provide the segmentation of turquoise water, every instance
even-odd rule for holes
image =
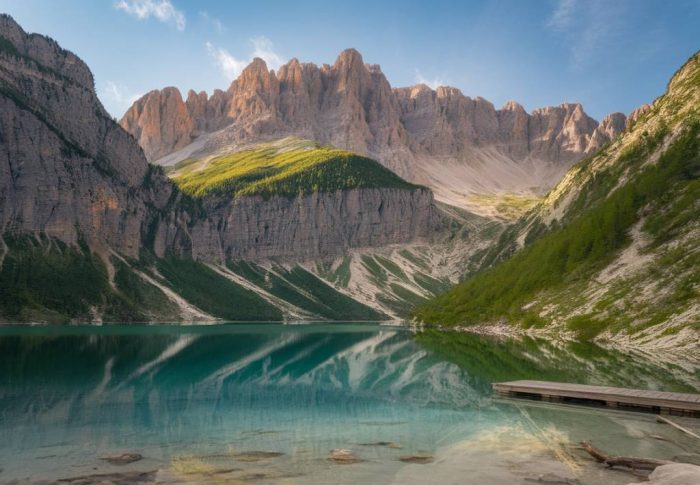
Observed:
[[[655,423],[650,415],[495,399],[490,392],[491,381],[521,378],[539,378],[689,391],[697,389],[697,371],[583,344],[559,346],[542,341],[495,341],[466,334],[425,333],[417,336],[403,328],[349,324],[328,325],[232,325],[193,327],[153,326],[0,328],[0,483],[20,480],[29,482],[110,473],[148,472],[142,480],[163,483],[453,483],[517,483],[545,472],[596,482],[629,483],[628,477],[604,475],[578,451],[569,449],[567,444],[589,438],[617,453],[664,457],[695,453],[681,436],[671,435],[667,441],[645,438],[645,434],[673,433]],[[127,465],[111,465],[99,457],[127,451],[138,452],[144,459]],[[360,462],[340,465],[328,459],[333,449],[348,449]],[[416,454],[433,462],[426,464],[406,463]],[[260,451],[282,454],[266,457],[248,453]]]

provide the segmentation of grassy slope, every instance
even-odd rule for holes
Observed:
[[[176,184],[186,193],[199,197],[210,195],[234,196],[259,195],[266,197],[277,195],[287,196],[357,188],[374,188],[385,187],[411,189],[418,187],[405,181],[375,161],[344,150],[323,146],[304,140],[287,138],[274,143],[264,144],[238,152],[216,157],[206,162],[194,159],[187,159],[170,169],[169,174]]]
[[[253,292],[240,286],[203,264],[190,259],[183,259],[172,257],[167,257],[156,261],[156,266],[159,272],[170,286],[180,295],[188,301],[211,315],[230,321],[281,321],[283,316],[279,309],[269,303]]]
[[[298,266],[287,269],[277,265],[269,271],[253,263],[242,262],[228,264],[230,269],[262,289],[277,297],[321,318],[339,321],[346,320],[378,321],[387,319],[387,316],[342,294],[311,273]]]
[[[684,245],[682,254],[673,255],[663,250],[665,260],[656,254],[656,271],[671,268],[684,280],[674,286],[675,290],[644,309],[639,301],[628,300],[625,309],[601,302],[588,312],[569,319],[567,325],[585,338],[592,338],[605,329],[620,330],[633,324],[638,328],[651,326],[666,320],[673,314],[697,301],[700,284],[697,247],[683,230],[690,222],[698,219],[700,160],[700,123],[696,104],[700,81],[700,60],[696,54],[671,82],[668,94],[657,101],[653,110],[631,128],[633,141],[616,153],[613,162],[582,179],[582,188],[562,218],[563,222],[542,231],[542,222],[536,227],[538,234],[530,239],[534,242],[505,261],[476,275],[419,309],[415,314],[419,320],[444,324],[472,324],[503,320],[530,325],[543,325],[546,302],[563,308],[568,300],[574,301],[591,281],[592,277],[614,259],[630,242],[629,231],[638,221],[653,241],[648,251],[677,239]],[[663,150],[656,164],[647,163],[672,131],[676,132],[671,145]],[[608,155],[602,153],[572,170],[579,175]],[[627,280],[624,295],[641,290],[641,281]],[[639,317],[634,322],[624,315],[635,314]],[[663,121],[654,125],[654,116]]]
[[[144,281],[127,262],[113,257],[110,261],[114,269],[112,284],[104,262],[85,248],[70,247],[55,240],[44,239],[40,241],[28,236],[14,237],[6,233],[3,238],[8,248],[0,267],[0,322],[36,322],[59,323],[101,321],[105,323],[160,322],[177,322],[181,318],[179,308],[158,288]],[[281,321],[283,317],[280,311],[259,296],[221,276],[206,266],[190,259],[168,257],[151,261],[162,276],[162,283],[168,286],[190,303],[213,316],[229,321]],[[138,263],[143,271],[150,272],[142,262]]]

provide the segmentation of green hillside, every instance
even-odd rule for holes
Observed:
[[[520,232],[530,244],[504,261],[475,275],[417,310],[414,317],[424,322],[448,325],[469,325],[505,321],[526,326],[543,326],[558,322],[585,339],[592,339],[605,330],[634,334],[665,323],[662,334],[669,335],[686,327],[700,329],[700,318],[694,306],[700,297],[700,118],[700,57],[696,54],[674,77],[667,92],[612,145],[574,167],[547,199],[517,226],[530,228]]]
[[[267,198],[278,195],[290,197],[302,194],[360,188],[389,188],[412,189],[418,187],[405,181],[375,161],[344,150],[323,146],[311,141],[294,138],[286,138],[276,142],[259,145],[224,155],[201,159],[191,158],[182,161],[168,171],[169,176],[186,193],[197,197],[210,196],[242,196],[261,195]]]

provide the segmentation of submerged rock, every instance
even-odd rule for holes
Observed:
[[[411,455],[404,455],[399,457],[399,460],[406,463],[422,464],[426,464],[434,462],[434,456],[427,454],[413,454]]]
[[[400,449],[403,447],[399,444],[394,442],[383,441],[379,441],[377,442],[365,443],[361,443],[360,446],[368,446],[385,447],[395,449]]]
[[[243,462],[254,462],[274,458],[279,457],[285,454],[280,452],[264,451],[245,451],[247,452],[236,453],[232,455],[235,460]]]
[[[363,460],[355,455],[352,450],[346,449],[333,449],[330,453],[328,460],[335,463],[340,464],[353,464],[362,462]]]
[[[133,452],[127,452],[119,454],[111,455],[100,457],[100,459],[108,462],[115,465],[123,465],[135,462],[140,460],[144,457],[141,454]]]

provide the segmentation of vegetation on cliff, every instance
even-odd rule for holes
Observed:
[[[668,336],[685,328],[700,328],[695,305],[700,295],[700,247],[698,243],[700,202],[700,57],[696,54],[673,78],[667,94],[656,101],[651,109],[633,124],[616,143],[574,167],[541,205],[521,221],[512,237],[525,236],[526,247],[490,268],[483,270],[417,310],[414,315],[419,321],[449,325],[470,325],[504,321],[530,326],[543,326],[557,321],[584,339],[593,339],[603,331],[637,333],[665,323],[659,334]]]
[[[190,158],[179,163],[169,170],[169,175],[183,192],[198,197],[209,196],[242,196],[261,195],[266,198],[273,196],[284,196],[291,197],[303,194],[360,188],[387,188],[414,189],[419,187],[407,182],[374,160],[340,149],[322,146],[314,142],[293,138],[286,138],[282,140],[203,160]]]

